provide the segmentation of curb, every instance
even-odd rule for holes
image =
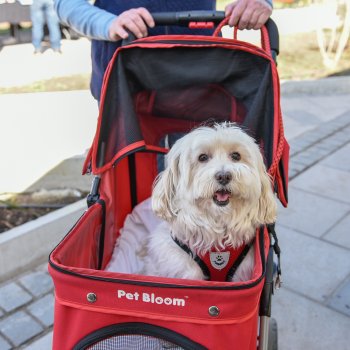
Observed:
[[[350,76],[343,76],[341,77],[331,77],[314,80],[292,81],[281,81],[281,96],[296,95],[302,94],[303,95],[325,95],[346,94],[350,94]]]
[[[49,255],[52,250],[68,232],[82,214],[86,209],[86,199],[81,200],[50,213],[5,232],[0,235],[0,282],[5,280],[47,261]]]

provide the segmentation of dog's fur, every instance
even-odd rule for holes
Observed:
[[[165,220],[151,235],[144,256],[145,274],[158,276],[194,279],[203,279],[204,275],[196,262],[174,242],[173,237],[187,245],[193,253],[209,251],[212,247],[221,248],[229,246],[236,247],[249,243],[254,239],[257,227],[263,224],[275,222],[276,204],[269,176],[266,171],[260,150],[254,140],[234,124],[230,123],[214,124],[214,127],[199,127],[176,142],[169,152],[166,159],[167,167],[156,179],[152,195],[152,208],[159,217]],[[251,280],[254,264],[254,248],[253,246],[233,277],[233,281]]]

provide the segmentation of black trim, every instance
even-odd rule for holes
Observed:
[[[198,264],[202,271],[206,281],[211,279],[210,272],[210,271],[207,266],[204,262],[199,256],[194,254],[190,248],[185,244],[181,242],[176,238],[172,237],[174,242],[186,253]]]
[[[239,266],[247,255],[255,240],[254,240],[249,244],[247,244],[241,253],[237,258],[234,263],[231,267],[226,277],[226,281],[231,281],[235,273]]]
[[[114,167],[123,159],[137,152],[146,153],[154,153],[163,155],[167,154],[167,152],[163,152],[159,150],[153,150],[145,148],[148,146],[140,146],[142,147],[137,147],[127,152],[121,156],[116,159],[112,164],[112,167]]]
[[[191,41],[186,39],[180,40],[171,39],[165,40],[159,40],[149,41],[146,39],[141,39],[141,41],[133,41],[126,45],[131,47],[129,48],[137,47],[141,44],[176,44],[186,46],[186,45],[195,46],[200,46],[201,49],[204,45],[206,46],[215,45],[230,46],[233,48],[238,49],[247,48],[254,49],[255,53],[247,52],[254,55],[258,54],[259,56],[263,57],[269,61],[271,60],[271,58],[266,51],[248,42],[234,42],[230,43],[230,42],[217,41],[195,40]],[[158,47],[161,48],[163,47]],[[247,50],[242,50],[245,51]]]
[[[99,203],[101,205],[102,209],[102,221],[100,234],[99,243],[98,263],[98,270],[101,270],[102,268],[104,253],[105,233],[105,226],[106,208],[105,201],[100,199],[96,202]]]
[[[151,282],[146,282],[131,280],[119,279],[107,278],[90,275],[86,275],[66,270],[54,264],[50,257],[49,263],[51,267],[57,271],[68,275],[77,277],[96,281],[100,281],[123,284],[128,285],[133,285],[150,287],[165,288],[179,288],[188,289],[211,290],[237,290],[248,289],[258,285],[265,276],[266,268],[266,262],[264,250],[264,231],[262,226],[259,233],[260,255],[261,261],[263,269],[262,274],[256,281],[249,284],[228,286],[203,286],[185,285],[187,284],[179,285],[167,284],[163,283]],[[68,233],[66,236],[70,234]]]
[[[138,203],[137,198],[137,188],[136,169],[136,164],[135,153],[131,153],[128,157],[129,175],[130,185],[130,189],[131,203],[133,209]]]
[[[154,337],[169,341],[186,350],[206,350],[207,348],[176,332],[170,330],[166,328],[149,324],[137,322],[132,322],[128,323],[116,324],[102,328],[88,335],[76,345],[74,346],[73,350],[84,350],[91,346],[95,345],[98,342],[114,336],[131,335],[140,335]]]
[[[282,158],[279,163],[279,170],[280,170],[282,185],[285,199],[288,204],[288,190],[286,181],[287,177],[286,176],[286,172],[284,168],[284,164],[282,160]]]

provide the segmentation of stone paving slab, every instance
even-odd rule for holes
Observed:
[[[348,94],[343,94],[345,95],[332,96],[323,95],[314,97],[306,95],[290,96],[291,95],[283,96],[282,94],[281,105],[286,135],[288,140],[292,140],[296,137],[300,136],[306,132],[311,131],[319,126],[332,120],[338,119],[339,115],[343,114],[349,110],[348,101]]]
[[[2,337],[0,335],[0,350],[9,350],[11,349],[11,345]]]
[[[32,315],[47,327],[49,327],[53,325],[54,313],[54,298],[53,294],[49,294],[33,303],[27,308],[31,315]]]
[[[15,349],[19,346],[30,343],[38,337],[52,328],[53,320],[54,301],[53,292],[53,283],[47,271],[47,262],[32,270],[30,270],[21,275],[17,276],[11,281],[0,284],[0,350],[11,349]],[[52,347],[47,347],[42,350],[48,350]]]
[[[282,95],[281,99],[281,103],[283,115],[286,113],[293,113],[293,117],[296,120],[305,123],[315,122],[319,126],[322,122],[326,122],[336,118],[340,115],[344,113],[349,109],[348,102],[348,94],[337,94],[339,95],[327,94],[325,92],[316,96],[312,96],[309,94],[289,95]],[[312,121],[306,120],[302,117],[306,112],[314,117]],[[294,113],[296,111],[300,111],[302,114]]]
[[[287,210],[280,207],[278,214],[278,223],[282,225],[311,235],[317,237],[321,237],[336,225],[350,210],[350,204],[348,204],[321,197],[315,194],[307,193],[296,188],[293,185],[289,187],[289,201]]]
[[[53,289],[52,288],[52,279],[47,273],[39,271],[34,271],[36,272],[31,273],[20,278],[19,281],[25,288],[27,290],[35,296],[37,297],[48,292]]]
[[[293,187],[312,193],[317,194],[332,199],[346,203],[350,203],[350,173],[345,171],[335,169],[317,164],[294,179],[293,183]]]
[[[299,294],[284,287],[276,292],[273,299],[272,312],[274,318],[276,318],[278,324],[279,350],[348,350],[350,342],[350,318],[342,314],[328,308]]]
[[[350,279],[336,291],[330,300],[327,305],[332,308],[336,310],[345,314],[345,315],[350,317]]]
[[[0,307],[7,312],[9,312],[30,302],[34,298],[17,284],[13,282],[0,287]]]
[[[337,245],[350,249],[350,236],[349,232],[350,224],[350,213],[348,213],[340,222],[329,230],[323,237],[323,239],[333,243],[339,244]]]
[[[19,311],[9,316],[0,321],[0,330],[2,334],[14,344],[14,346],[18,346],[29,340],[43,331],[43,326],[41,325],[26,313],[22,311]]]
[[[47,350],[52,349],[52,335],[53,337],[52,331],[41,338],[37,340],[33,343],[29,345],[24,347],[25,350]]]
[[[346,171],[350,172],[350,144],[347,144],[347,145],[343,147],[337,151],[333,153],[328,157],[323,160],[322,160],[320,164],[323,165],[337,169]]]
[[[290,154],[291,158],[290,165],[290,180],[294,179],[298,175],[319,162],[329,159],[333,159],[334,154],[350,143],[350,112],[346,112],[337,118],[321,125],[311,130],[306,132],[290,141]],[[340,156],[336,156],[336,158],[342,157],[339,161],[343,164],[350,164],[350,158],[344,151],[341,151]],[[339,169],[348,169],[345,165],[343,167],[339,167]],[[333,168],[336,161],[332,160]]]
[[[350,271],[350,251],[315,238],[290,229],[278,224],[277,231],[282,251],[282,269],[284,284],[286,288],[317,302],[324,303],[346,279]]]

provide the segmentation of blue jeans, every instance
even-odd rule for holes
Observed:
[[[49,31],[50,42],[52,49],[60,49],[61,34],[59,25],[59,21],[53,5],[53,0],[33,0],[31,7],[32,33],[32,43],[35,49],[38,50],[41,48],[41,42],[44,36],[44,25],[46,20]]]

